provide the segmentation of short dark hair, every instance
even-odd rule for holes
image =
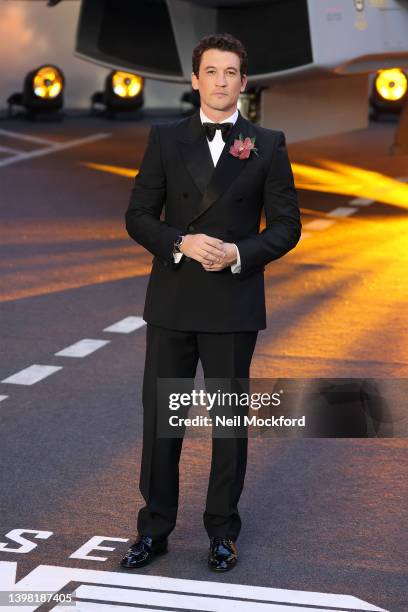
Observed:
[[[247,74],[248,64],[247,52],[242,42],[228,33],[222,33],[220,34],[214,34],[203,37],[194,49],[192,56],[192,63],[193,73],[198,77],[201,59],[204,52],[209,49],[217,49],[225,51],[230,51],[236,53],[240,59],[240,71],[241,77]]]

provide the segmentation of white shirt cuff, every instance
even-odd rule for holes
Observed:
[[[240,273],[241,271],[241,263],[239,250],[237,246],[237,245],[234,244],[235,248],[236,248],[237,262],[231,266],[231,272],[234,273]]]

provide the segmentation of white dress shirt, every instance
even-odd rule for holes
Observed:
[[[207,140],[214,165],[215,167],[222,153],[225,143],[222,137],[221,130],[216,130],[215,135],[212,141]],[[237,259],[236,264],[231,265],[231,273],[239,273],[241,270],[241,264],[239,251],[237,246],[235,244]],[[238,117],[238,109],[231,116],[218,123],[228,122],[235,124]],[[215,123],[205,115],[200,107],[200,118],[202,123],[205,122]],[[180,261],[184,253],[177,253],[173,255],[176,264]]]

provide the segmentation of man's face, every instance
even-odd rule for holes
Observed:
[[[235,106],[237,102],[240,92],[244,92],[248,77],[244,76],[241,80],[240,69],[240,59],[238,55],[233,52],[214,49],[208,49],[202,54],[198,78],[192,72],[192,89],[199,90],[201,103],[215,110],[221,111]]]

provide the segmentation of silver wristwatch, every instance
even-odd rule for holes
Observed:
[[[181,253],[180,247],[184,237],[183,235],[179,235],[174,242],[173,250],[173,254]]]

